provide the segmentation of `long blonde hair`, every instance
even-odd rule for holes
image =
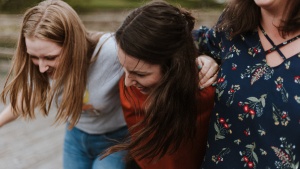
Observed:
[[[66,3],[60,0],[46,0],[27,10],[24,16],[20,34],[17,45],[16,51],[13,57],[12,67],[6,81],[4,90],[1,94],[1,99],[5,104],[8,94],[12,107],[13,113],[17,114],[29,119],[35,118],[34,108],[39,107],[43,115],[48,115],[53,100],[58,105],[58,96],[61,96],[61,101],[59,104],[55,122],[61,123],[69,120],[72,128],[78,122],[81,113],[83,101],[83,97],[86,86],[87,78],[87,73],[92,53],[99,37],[91,36],[87,31],[76,12]],[[50,87],[49,79],[46,75],[39,72],[38,66],[34,65],[26,51],[25,38],[33,37],[54,42],[63,48],[58,58],[59,66],[57,67],[54,75],[55,79]],[[11,77],[10,84],[8,82]]]

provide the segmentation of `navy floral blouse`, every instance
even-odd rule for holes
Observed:
[[[231,39],[228,33],[224,32],[217,32],[206,27],[201,27],[200,29],[193,32],[194,37],[199,45],[207,52],[212,54],[214,58],[221,61],[221,68],[218,75],[215,100],[215,106],[211,115],[210,128],[205,159],[202,165],[201,169],[241,169],[245,168],[264,169],[298,169],[300,161],[300,53],[287,59],[281,64],[275,67],[268,66],[266,62],[266,55],[259,38],[257,30],[249,32]]]

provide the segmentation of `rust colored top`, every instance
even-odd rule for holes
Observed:
[[[200,91],[200,97],[198,98],[200,107],[197,119],[197,130],[196,137],[191,141],[182,143],[178,150],[174,153],[165,155],[159,160],[154,162],[149,163],[148,159],[138,160],[136,157],[135,160],[139,166],[143,169],[199,169],[200,167],[205,153],[207,137],[209,121],[210,116],[214,103],[213,99],[214,97],[215,87],[209,87]],[[147,97],[148,96],[139,92],[136,88],[132,87],[132,90],[125,91],[132,96],[131,102],[126,98],[124,89],[125,90],[129,88],[124,87],[124,75],[120,80],[119,84],[120,90],[120,94],[121,102],[125,120],[129,128],[133,126],[143,118],[143,112],[135,113],[136,108],[141,108]]]

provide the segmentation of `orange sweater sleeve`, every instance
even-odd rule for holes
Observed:
[[[136,159],[135,160],[139,166],[143,169],[199,169],[203,159],[205,153],[209,122],[210,114],[214,104],[213,98],[214,96],[215,88],[210,87],[200,91],[199,99],[200,104],[199,111],[197,119],[197,132],[196,136],[192,141],[188,142],[182,144],[176,152],[170,155],[167,154],[157,161],[149,163],[147,159],[140,160]],[[120,94],[121,102],[125,119],[129,128],[138,122],[143,118],[143,112],[136,113],[136,108],[142,108],[147,96],[140,93],[137,89],[133,88],[130,90],[124,87],[124,77],[120,79],[119,88],[120,86]],[[129,101],[125,94],[125,89],[131,97]]]

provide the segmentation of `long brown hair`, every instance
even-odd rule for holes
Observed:
[[[182,142],[191,138],[195,135],[197,114],[197,105],[196,101],[197,85],[197,71],[195,61],[197,54],[191,34],[194,24],[194,19],[189,12],[181,8],[175,7],[163,1],[155,1],[139,8],[130,13],[116,33],[116,39],[119,46],[126,54],[151,64],[157,64],[161,66],[163,77],[147,98],[144,109],[144,119],[131,129],[133,131],[140,129],[131,136],[132,140],[115,146],[108,150],[109,153],[122,150],[130,150],[131,157],[146,158],[160,158],[167,153],[171,153],[177,150]]]
[[[229,31],[233,34],[230,35],[233,36],[250,31],[255,30],[259,24],[261,19],[261,14],[260,7],[255,4],[254,0],[231,0],[227,5],[221,17],[222,17],[220,21],[217,25],[217,29],[220,31],[221,30]],[[300,9],[299,11],[300,4],[300,0],[288,0],[286,7],[285,15],[281,23],[278,28],[281,35],[285,35],[291,32],[298,30],[300,26]]]
[[[27,10],[24,16],[18,41],[15,53],[13,57],[12,68],[9,74],[3,91],[1,94],[2,101],[5,102],[8,95],[13,109],[13,113],[21,115],[26,118],[35,118],[34,107],[39,107],[44,115],[48,115],[51,105],[54,100],[59,106],[55,122],[65,122],[70,119],[71,127],[75,125],[80,117],[83,101],[83,97],[86,85],[87,77],[87,72],[92,53],[97,43],[97,37],[87,32],[78,15],[68,4],[60,0],[46,0]],[[47,75],[40,73],[38,66],[34,65],[26,51],[25,37],[33,37],[50,41],[55,43],[63,48],[58,58],[59,65],[56,70],[54,75],[55,79],[50,88],[50,83]],[[58,96],[62,97],[61,102],[58,103]],[[10,84],[8,82],[11,77]]]

